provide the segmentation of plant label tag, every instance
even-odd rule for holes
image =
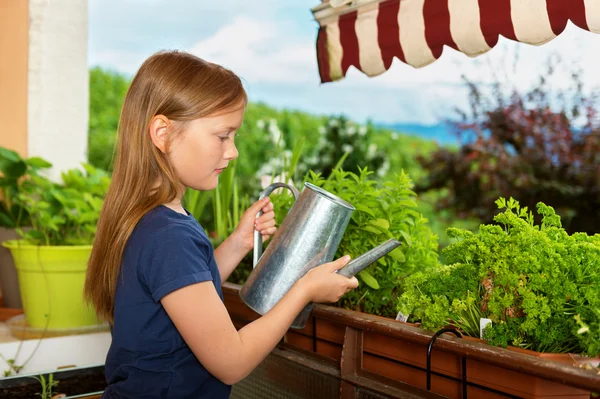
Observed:
[[[480,318],[480,338],[483,339],[483,332],[487,325],[491,325],[492,324],[492,320],[487,318]]]
[[[401,312],[399,311],[396,317],[396,320],[399,321],[403,322],[407,322],[409,315],[405,315]]]

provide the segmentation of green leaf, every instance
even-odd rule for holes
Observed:
[[[386,230],[389,230],[390,225],[388,221],[384,219],[377,219],[374,221],[370,221],[370,224],[377,226]]]
[[[412,246],[412,241],[411,237],[406,231],[402,230],[400,232],[401,236],[402,235],[406,242],[408,246]]]
[[[15,226],[15,221],[12,220],[7,214],[3,213],[0,212],[0,226],[6,227],[9,228],[14,228]]]
[[[4,160],[8,161],[12,163],[20,162],[23,160],[22,159],[18,153],[12,150],[7,149],[2,147],[0,147],[0,160]]]
[[[27,170],[27,166],[24,161],[12,162],[2,162],[0,159],[0,170],[4,175],[7,179],[15,181],[21,177],[25,174]]]
[[[38,169],[43,169],[52,167],[52,164],[40,157],[31,157],[25,160],[26,164],[33,168]]]
[[[382,231],[379,229],[378,228],[367,225],[367,226],[362,227],[359,229],[366,231],[379,235],[382,234]]]
[[[365,282],[365,284],[374,289],[379,289],[380,287],[379,283],[378,282],[368,271],[364,270],[363,270],[357,274],[361,277],[360,278]]]
[[[355,206],[356,210],[366,213],[373,217],[375,217],[375,213],[369,208],[363,205],[359,204]]]
[[[398,247],[389,253],[389,257],[390,256],[396,261],[401,262],[399,263],[404,263],[406,260],[405,256],[400,247]]]

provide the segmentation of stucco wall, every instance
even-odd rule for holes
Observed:
[[[2,125],[0,129],[0,146],[14,150],[23,155],[27,155],[27,130],[28,50],[28,7],[26,1],[0,1],[0,118]]]
[[[89,102],[89,81],[87,61],[87,45],[88,31],[87,0],[29,0],[29,61],[28,84],[28,156],[42,156],[54,165],[50,175],[56,179],[62,170],[80,166],[87,158],[87,141]]]

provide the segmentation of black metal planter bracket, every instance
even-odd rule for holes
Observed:
[[[459,338],[462,338],[462,334],[458,331],[454,329],[450,328],[442,328],[435,333],[432,337],[429,343],[427,348],[426,371],[426,388],[428,391],[431,390],[431,355],[433,347],[438,337],[447,332],[452,333]],[[461,359],[461,378],[462,398],[467,399],[467,380],[466,357],[462,356]]]

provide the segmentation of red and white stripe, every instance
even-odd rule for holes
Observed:
[[[416,68],[422,67],[431,63],[441,56],[444,46],[449,46],[472,57],[485,53],[496,45],[500,35],[509,39],[536,45],[541,45],[551,40],[561,33],[569,20],[582,29],[600,33],[600,0],[376,0],[357,7],[347,6],[348,12],[341,11],[338,15],[329,15],[321,21],[317,43],[317,55],[322,83],[338,80],[344,77],[349,67],[353,66],[370,76],[375,76],[384,72],[390,67],[394,57]]]

